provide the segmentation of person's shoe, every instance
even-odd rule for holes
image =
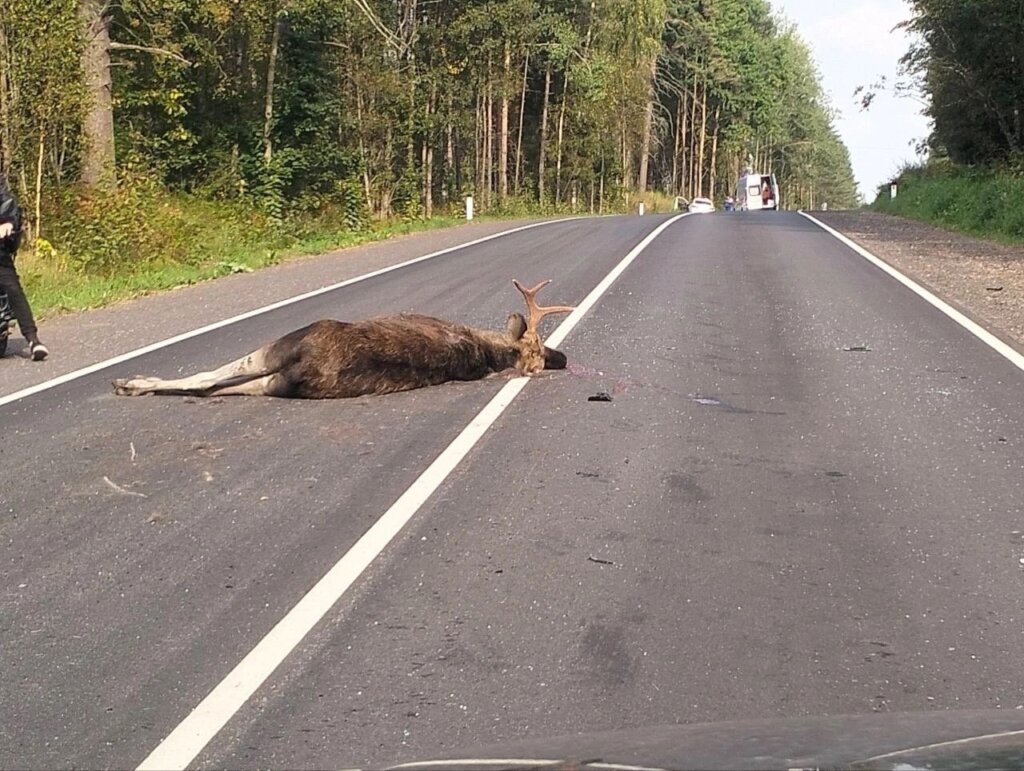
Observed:
[[[32,341],[29,346],[30,358],[34,361],[42,361],[49,355],[49,351],[45,345],[38,341]]]

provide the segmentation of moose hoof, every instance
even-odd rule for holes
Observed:
[[[152,384],[144,378],[138,378],[128,379],[120,378],[112,381],[116,395],[129,396],[137,396],[152,392]]]

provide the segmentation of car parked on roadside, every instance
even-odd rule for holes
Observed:
[[[711,213],[715,211],[714,203],[709,198],[698,197],[691,202],[688,207],[688,211],[691,213],[698,214]]]

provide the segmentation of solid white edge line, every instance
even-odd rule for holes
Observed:
[[[186,768],[349,588],[408,522],[529,382],[529,378],[519,377],[508,382],[396,501],[210,693],[171,732],[137,767],[139,771],[168,771]],[[561,341],[578,322],[581,317],[621,273],[661,232],[685,215],[679,215],[663,223],[633,248],[552,335]]]
[[[452,768],[458,768],[462,766],[482,765],[509,766],[507,765],[534,766],[556,765],[565,761],[531,758],[458,758],[451,759],[409,762],[390,767],[386,771],[401,771],[407,769],[415,769],[432,766],[436,767],[443,763]]]
[[[387,771],[401,771],[432,767],[459,768],[463,766],[534,766],[538,767],[549,766],[561,766],[566,760],[515,758],[468,758],[466,759],[451,759],[410,762],[388,767]],[[619,764],[610,762],[594,761],[586,764],[586,768],[605,769],[609,771],[667,771],[665,768]]]
[[[799,211],[801,215],[840,241],[861,256],[897,280],[1007,359],[1020,369],[1024,371],[1024,356],[983,327],[887,263],[844,235],[805,212]]]
[[[1024,730],[1015,730],[975,736],[971,736],[959,739],[906,748],[871,757],[859,762],[859,764],[865,764],[876,761],[916,752],[924,752],[967,744],[971,744],[996,739],[1002,739],[1019,736],[1024,736]]]
[[[2,406],[149,353],[226,326],[323,294],[421,262],[501,237],[541,226],[565,222],[588,217],[566,217],[558,219],[532,223],[489,235],[437,251],[278,301],[133,350],[1,397],[0,402]]]

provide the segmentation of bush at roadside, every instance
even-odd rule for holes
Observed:
[[[899,176],[897,197],[891,200],[888,185],[883,186],[871,208],[875,210],[894,214],[938,225],[961,232],[1013,243],[1024,243],[1024,175],[1007,170],[956,167],[946,162],[936,162],[928,165],[903,168]]]

